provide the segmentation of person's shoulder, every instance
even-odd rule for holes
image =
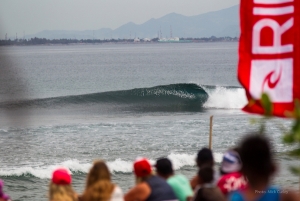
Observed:
[[[228,197],[228,201],[244,201],[244,198],[242,192],[238,191],[234,191],[230,193],[229,193]]]
[[[138,200],[146,200],[146,198],[150,195],[151,191],[151,189],[147,183],[145,182],[143,182],[138,184],[130,190],[125,194],[124,199],[125,201]]]
[[[225,197],[218,187],[214,187],[212,186],[210,187],[202,187],[199,189],[197,194],[200,195],[201,195],[208,200],[215,200],[222,201],[226,201]]]
[[[194,181],[197,180],[197,182],[199,178],[198,175],[196,175],[192,177],[190,181]]]
[[[281,194],[281,199],[279,200],[284,201],[300,201],[300,197],[299,193],[294,192],[296,191],[288,190],[279,190],[280,196]]]
[[[197,175],[195,176],[190,180],[190,184],[192,188],[193,189],[197,188],[196,187],[199,183],[199,179]]]
[[[174,175],[178,178],[183,179],[188,181],[187,177],[181,174],[176,174],[178,175]]]
[[[179,174],[178,176],[177,174],[177,178],[181,183],[190,184],[190,183],[187,177],[183,175]]]
[[[135,188],[136,190],[141,191],[145,191],[146,189],[146,191],[151,188],[149,186],[147,183],[148,182],[142,182],[140,183],[135,186]]]
[[[185,176],[178,174],[176,174],[172,176],[167,179],[168,180],[177,180],[182,178],[183,177]]]
[[[176,183],[189,182],[187,178],[185,176],[181,175],[174,175],[170,177],[167,179],[168,184],[169,183]]]

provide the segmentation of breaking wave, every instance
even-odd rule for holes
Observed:
[[[236,109],[241,108],[246,104],[246,98],[244,89],[236,87],[213,86],[199,85],[191,83],[184,83],[180,84],[162,85],[149,88],[141,88],[119,91],[114,91],[97,93],[71,96],[57,97],[39,99],[27,100],[15,102],[4,102],[0,103],[0,108],[25,108],[29,107],[38,108],[51,108],[80,106],[87,107],[92,105],[102,108],[108,107],[112,110],[138,111],[145,112],[149,111],[152,112],[158,111],[179,112],[191,111],[192,112],[198,112],[208,108]]]
[[[245,91],[243,88],[231,87],[225,87],[219,86],[212,88],[207,87],[203,86],[204,89],[207,93],[209,97],[207,101],[204,103],[203,107],[205,108],[209,108],[230,109],[239,109],[243,107],[247,104],[247,100],[246,98]]]
[[[0,176],[9,177],[14,176],[21,177],[25,176],[26,177],[34,177],[42,179],[47,179],[51,178],[51,174],[53,170],[59,167],[65,167],[71,170],[72,174],[84,174],[88,173],[88,172],[91,167],[92,163],[82,163],[76,159],[68,160],[61,163],[52,165],[36,166],[27,166],[12,168],[0,168]],[[186,166],[195,166],[195,159],[196,155],[184,154],[178,154],[172,153],[167,156],[172,162],[174,169],[178,170]],[[106,162],[112,174],[125,173],[127,174],[132,173],[133,162],[121,159],[115,159],[115,160]],[[214,153],[214,158],[217,163],[221,162],[222,157],[222,153]],[[156,159],[150,159],[150,162],[154,165]]]

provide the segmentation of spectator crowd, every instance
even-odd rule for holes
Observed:
[[[129,191],[124,194],[120,187],[116,184],[112,182],[110,172],[105,162],[101,160],[95,161],[87,176],[86,185],[84,191],[80,194],[76,193],[72,187],[72,178],[69,170],[65,168],[56,169],[53,173],[49,186],[48,201],[176,201],[265,201],[300,201],[299,194],[294,191],[280,188],[272,183],[272,179],[277,169],[274,161],[272,149],[268,139],[262,135],[249,135],[241,141],[237,147],[230,149],[224,153],[220,167],[216,172],[212,150],[203,147],[198,153],[196,159],[196,163],[198,171],[190,181],[184,176],[180,174],[176,174],[173,168],[172,163],[168,158],[160,158],[156,161],[155,165],[151,165],[147,158],[139,158],[134,161],[133,167],[136,184]],[[3,183],[0,179],[0,201],[9,201],[10,197],[3,192]]]

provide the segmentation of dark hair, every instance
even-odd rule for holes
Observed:
[[[173,170],[171,161],[167,158],[161,158],[159,159],[158,159],[155,166],[156,168],[156,170],[158,174],[163,176],[167,176],[171,174],[173,174]]]
[[[261,135],[250,135],[243,140],[240,147],[240,156],[243,164],[242,171],[245,176],[248,177],[250,183],[251,178],[255,177],[256,178],[260,178],[269,179],[270,175],[274,174],[275,168],[275,164],[274,166],[271,150],[271,146],[269,143],[270,140],[265,137]]]
[[[199,180],[200,180],[202,184],[207,183],[211,183],[213,181],[214,177],[214,171],[212,167],[210,166],[206,166],[202,167],[198,172],[198,174]]]
[[[213,155],[211,150],[207,148],[203,148],[198,152],[196,160],[198,166],[207,165],[205,164],[212,163],[209,165],[213,165],[214,160]]]

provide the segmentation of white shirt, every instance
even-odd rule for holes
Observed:
[[[111,196],[110,201],[124,201],[124,196],[122,191],[120,187],[116,185],[113,191]]]

